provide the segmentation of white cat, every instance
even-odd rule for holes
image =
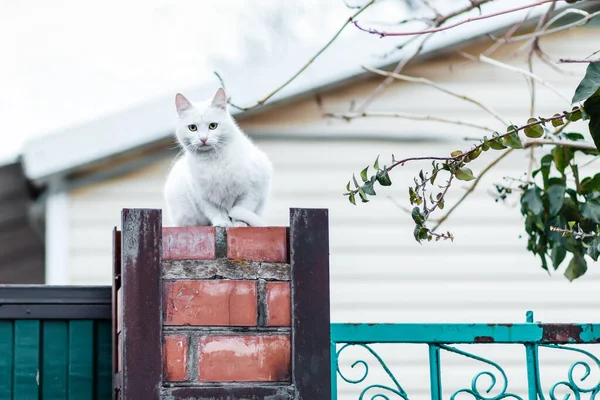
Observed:
[[[179,119],[176,136],[183,149],[183,156],[176,160],[168,176],[164,190],[167,211],[173,225],[178,226],[263,226],[262,214],[271,191],[272,165],[266,154],[256,147],[237,125],[227,109],[227,98],[223,89],[219,89],[212,100],[201,103],[192,103],[181,94],[177,93],[175,101]]]

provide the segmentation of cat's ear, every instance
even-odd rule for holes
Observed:
[[[177,93],[175,100],[175,101],[177,112],[180,117],[191,110],[193,107],[192,103],[183,95],[181,93]]]
[[[223,88],[219,88],[216,93],[212,101],[212,106],[218,108],[222,110],[226,110],[227,104],[227,99],[226,94]]]

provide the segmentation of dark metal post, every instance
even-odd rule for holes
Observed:
[[[290,209],[290,255],[292,292],[292,377],[295,390],[295,398],[299,400],[331,400],[330,319],[329,252],[328,209]]]
[[[140,209],[124,209],[122,213],[121,272],[121,285],[123,293],[122,316],[122,392],[124,400],[151,399],[158,399],[160,386],[162,382],[161,333],[162,328],[161,295],[162,219],[162,210]]]

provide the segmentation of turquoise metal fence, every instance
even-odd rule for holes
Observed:
[[[451,400],[458,398],[468,398],[482,400],[497,400],[505,398],[539,400],[545,400],[547,395],[554,400],[558,391],[566,391],[574,395],[574,399],[579,400],[583,394],[592,400],[600,397],[600,359],[590,351],[583,349],[581,345],[600,344],[600,324],[546,324],[533,322],[533,312],[527,312],[527,323],[507,324],[347,324],[335,323],[331,325],[331,347],[333,399],[338,399],[338,384],[351,385],[358,388],[358,399],[384,400],[413,398],[404,388],[400,380],[388,366],[385,359],[389,354],[381,355],[374,348],[376,344],[420,344],[428,346],[430,394],[432,400],[442,400],[442,354],[453,353],[484,363],[486,369],[471,378],[471,385],[454,391],[450,396]],[[528,394],[513,393],[507,375],[501,365],[489,359],[461,349],[455,345],[492,344],[505,345],[510,344],[523,346]],[[539,348],[551,348],[574,352],[588,361],[574,361],[567,370],[564,379],[543,388],[538,353]],[[359,359],[350,364],[351,375],[341,371],[339,359],[342,353],[353,347],[358,347],[384,372],[385,382],[372,383],[366,379],[374,366],[363,359]],[[564,399],[574,400],[567,394]],[[481,390],[483,379],[487,381]],[[594,367],[597,375],[591,374]]]

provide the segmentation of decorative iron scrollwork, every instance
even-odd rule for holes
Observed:
[[[467,388],[456,390],[449,399],[454,400],[456,396],[462,393],[466,393],[471,395],[478,400],[498,400],[508,398],[523,400],[523,398],[515,394],[507,392],[508,388],[508,379],[506,374],[502,367],[496,363],[492,361],[468,352],[446,345],[438,345],[441,349],[473,359],[487,364],[495,368],[501,377],[502,385],[498,394],[494,396],[489,396],[489,394],[496,386],[498,379],[494,373],[490,371],[484,371],[480,372],[474,376],[471,382],[471,388]],[[478,387],[478,385],[480,378],[485,376],[489,377],[491,381],[489,387],[485,390],[485,394],[481,393]]]
[[[339,364],[340,354],[347,348],[351,346],[357,346],[366,349],[377,361],[384,370],[393,383],[395,387],[378,384],[371,384],[362,390],[358,398],[359,400],[363,400],[369,391],[374,390],[382,390],[396,395],[404,400],[408,400],[408,396],[391,371],[381,357],[371,347],[366,344],[344,344],[336,353],[337,364],[336,366],[338,375],[346,382],[352,384],[360,384],[366,379],[369,373],[369,366],[366,361],[360,359],[351,364],[351,368],[354,368],[360,365],[364,368],[364,372],[360,378],[356,379],[349,378],[341,372]],[[388,394],[382,393],[374,393],[370,399],[373,400],[391,400]]]
[[[567,376],[567,380],[554,383],[550,388],[549,393],[551,400],[558,400],[555,393],[558,387],[564,387],[571,391],[576,400],[580,399],[582,394],[590,393],[590,400],[594,400],[600,392],[600,381],[591,387],[584,387],[579,385],[585,384],[591,374],[592,368],[588,362],[584,361],[575,361],[569,368]],[[551,348],[575,352],[583,354],[591,359],[600,372],[600,359],[589,352],[580,348],[561,345],[549,344],[543,344],[539,347]],[[576,383],[575,374],[576,370],[580,370],[583,369],[581,377],[577,379],[578,383]],[[538,369],[538,389],[541,385],[541,379],[539,375],[539,367]],[[538,394],[541,400],[545,400],[541,389]],[[563,400],[569,400],[571,394],[567,394]],[[536,357],[536,362],[539,362],[539,358]]]

